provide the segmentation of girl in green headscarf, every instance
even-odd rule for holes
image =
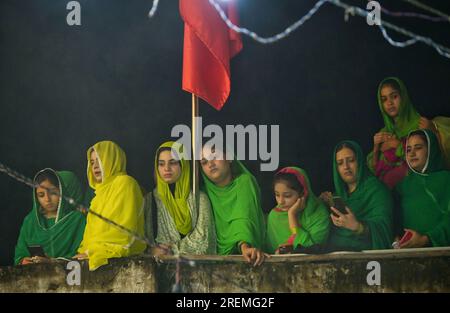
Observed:
[[[262,251],[265,231],[263,214],[260,203],[260,190],[255,178],[243,165],[240,161],[233,159],[231,154],[220,151],[208,144],[203,147],[203,157],[201,161],[204,188],[211,202],[215,221],[217,238],[218,254],[223,255],[242,253],[247,262],[258,265],[263,262],[265,255]]]
[[[156,185],[153,194],[157,209],[157,233],[156,242],[164,246],[166,249],[154,249],[153,254],[179,253],[184,254],[216,254],[216,241],[215,228],[211,210],[211,206],[208,197],[204,192],[200,192],[199,197],[199,204],[198,209],[195,204],[195,200],[191,188],[190,165],[183,146],[175,142],[170,141],[161,145],[156,152],[154,174]]]
[[[140,187],[136,180],[126,173],[126,156],[124,151],[115,143],[111,141],[100,141],[87,150],[87,175],[90,187],[95,190],[95,196],[92,200],[90,206],[91,210],[141,236],[144,236],[144,214],[143,210],[144,198]],[[77,259],[89,259],[89,269],[93,270],[108,263],[107,259],[125,257],[142,253],[146,247],[146,243],[136,239],[131,235],[88,212],[86,228],[78,252]]]
[[[343,141],[336,146],[333,155],[333,176],[336,195],[342,198],[346,206],[346,213],[342,213],[334,208],[331,201],[332,195],[328,192],[321,194],[321,198],[331,207],[332,212],[330,216],[334,225],[331,230],[328,244],[331,250],[349,250],[356,251],[372,249],[385,249],[390,248],[393,237],[392,232],[392,211],[393,203],[391,195],[387,187],[374,177],[370,175],[365,164],[361,148],[355,141]]]
[[[73,172],[65,171],[61,171],[57,172],[52,169],[47,168],[37,173],[34,179],[35,184],[40,186],[33,189],[33,207],[31,212],[26,216],[22,225],[15,251],[14,264],[27,264],[31,263],[44,262],[45,258],[29,255],[28,246],[38,245],[42,247],[47,257],[54,258],[59,257],[70,258],[74,256],[81,241],[85,226],[85,218],[83,214],[76,210],[63,196],[73,199],[76,203],[80,204],[82,200],[83,195],[80,182]]]
[[[374,146],[373,151],[367,156],[367,163],[370,170],[391,189],[404,178],[408,170],[405,160],[404,147],[408,133],[419,128],[424,129],[429,129],[437,133],[436,124],[424,117],[421,117],[412,104],[405,86],[401,80],[395,77],[388,77],[379,84],[377,95],[378,103],[383,119],[385,126],[379,132],[374,135]]]
[[[269,214],[268,219],[266,245],[266,250],[270,253],[283,253],[282,248],[287,249],[287,252],[297,249],[325,243],[327,239],[330,225],[330,220],[328,215],[328,211],[323,203],[313,194],[308,177],[304,170],[297,167],[286,167],[277,172],[274,178],[274,189],[277,205]]]
[[[433,132],[426,130],[418,130],[409,134],[407,141],[406,152],[406,158],[409,168],[409,173],[399,185],[398,184],[396,189],[400,197],[400,205],[404,230],[412,233],[412,238],[404,243],[400,244],[400,248],[413,248],[431,246],[450,246],[450,171],[444,170],[444,161],[439,146],[438,140]]]

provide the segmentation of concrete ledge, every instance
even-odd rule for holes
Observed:
[[[90,273],[86,262],[81,262],[81,284],[77,286],[69,286],[65,280],[69,272],[66,268],[67,262],[57,260],[52,263],[0,268],[0,292],[172,292],[178,265],[181,289],[185,292],[369,292],[450,292],[450,247],[401,250],[384,250],[357,252],[342,252],[320,255],[291,255],[273,256],[260,267],[255,268],[245,263],[241,256],[182,256],[181,261],[174,257],[164,257],[155,262],[153,257],[144,255],[136,257],[110,260],[110,264]],[[368,286],[367,277],[371,270],[366,267],[370,261],[377,261],[380,265],[380,285]]]

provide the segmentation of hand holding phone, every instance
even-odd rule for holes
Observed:
[[[339,212],[343,214],[347,214],[346,205],[344,201],[343,201],[341,197],[337,196],[333,196],[332,207],[333,207],[339,211]],[[330,210],[334,216],[336,216],[338,215],[331,210]]]

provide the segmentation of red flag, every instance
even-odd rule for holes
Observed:
[[[218,13],[208,0],[180,0],[180,14],[185,23],[184,36],[183,67],[183,76],[182,89],[196,95],[204,100],[218,110],[222,108],[228,97],[230,92],[230,67],[229,60],[239,52],[242,48],[242,41],[240,35],[233,30],[229,29]],[[232,22],[237,25],[237,12],[233,2],[228,3],[220,3],[222,7]]]

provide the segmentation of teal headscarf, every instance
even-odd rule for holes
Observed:
[[[36,197],[36,188],[33,189],[33,207],[31,212],[25,217],[16,247],[14,260],[15,264],[19,264],[22,259],[30,256],[27,246],[34,245],[40,245],[48,257],[61,257],[70,258],[74,256],[82,239],[86,221],[84,215],[78,211],[76,211],[74,206],[67,201],[63,196],[72,198],[76,203],[81,204],[83,199],[83,194],[80,182],[74,173],[67,171],[59,171],[57,172],[52,169],[44,169],[36,174],[35,178],[44,171],[50,171],[56,176],[59,182],[60,198],[56,219],[48,219],[41,213],[40,204]]]
[[[360,146],[356,142],[347,140],[339,143],[334,150],[333,155],[333,177],[336,194],[342,198],[346,204],[352,211],[358,221],[363,223],[369,230],[368,234],[364,235],[357,235],[351,230],[339,227],[333,227],[330,237],[330,244],[332,248],[337,249],[365,250],[368,249],[385,249],[390,247],[393,238],[392,231],[392,214],[393,202],[390,192],[384,184],[370,174],[364,161],[363,154]],[[354,151],[357,163],[357,188],[350,194],[347,185],[342,179],[338,171],[336,159],[336,154],[339,148],[344,145]]]
[[[444,162],[436,136],[431,130],[419,130],[424,134],[427,139],[428,155],[427,161],[423,171],[419,172],[410,167],[410,172],[405,178],[397,187],[397,191],[400,197],[400,206],[404,228],[412,229],[423,235],[427,235],[430,241],[431,245],[437,247],[450,245],[450,171],[444,170]]]

